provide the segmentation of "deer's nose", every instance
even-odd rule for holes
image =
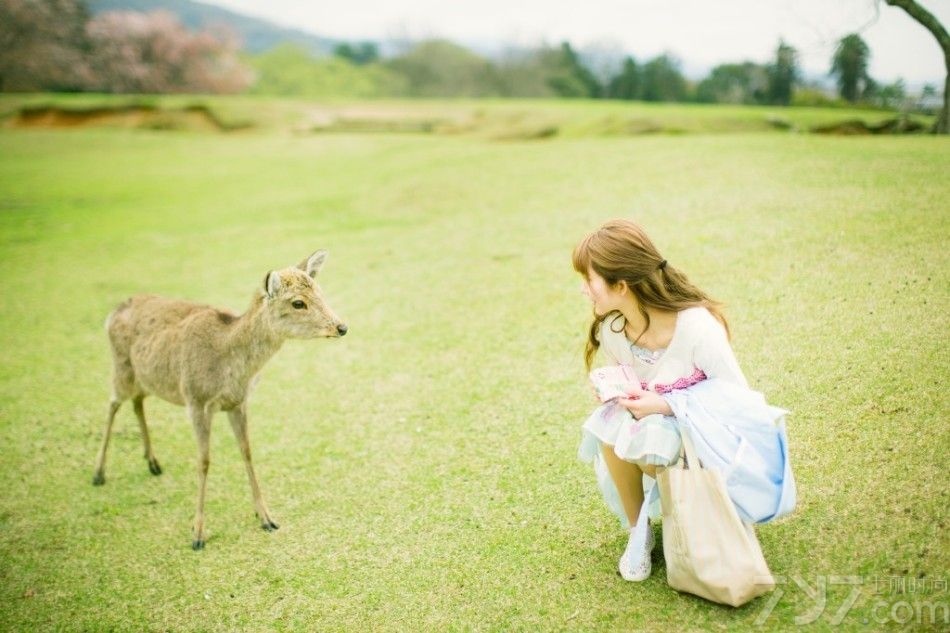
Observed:
[[[337,326],[337,330],[340,336],[343,336],[347,333],[348,329],[346,325],[344,324],[340,324]]]

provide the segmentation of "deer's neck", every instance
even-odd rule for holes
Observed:
[[[239,371],[245,383],[261,370],[266,363],[278,350],[285,339],[276,333],[267,321],[262,296],[256,295],[246,312],[236,320],[230,339],[232,353],[243,362],[239,363],[244,371]]]

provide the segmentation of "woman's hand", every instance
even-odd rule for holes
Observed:
[[[649,415],[656,413],[660,413],[664,415],[673,415],[672,410],[664,398],[655,392],[643,390],[640,385],[632,383],[627,387],[627,392],[630,398],[618,398],[618,404],[629,410],[633,417],[638,420]]]
[[[590,388],[591,389],[591,393],[593,398],[597,404],[603,404],[598,393],[596,389],[592,384]]]

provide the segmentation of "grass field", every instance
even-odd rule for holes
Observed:
[[[599,496],[591,469],[575,460],[580,424],[592,406],[581,355],[590,311],[570,264],[570,250],[581,236],[613,216],[642,221],[669,262],[726,304],[737,355],[752,385],[792,413],[787,425],[800,500],[796,514],[757,530],[773,573],[789,578],[764,628],[790,629],[817,604],[792,578],[816,587],[844,575],[862,584],[827,586],[826,607],[811,628],[842,630],[948,626],[907,612],[921,602],[948,605],[948,380],[950,140],[930,136],[843,138],[777,134],[694,134],[498,143],[470,137],[369,134],[214,134],[92,130],[0,130],[0,350],[0,627],[4,630],[672,630],[752,629],[769,598],[732,610],[669,589],[658,548],[652,578],[641,584],[622,582],[615,569],[626,538]],[[257,475],[280,530],[270,535],[258,528],[240,455],[222,414],[212,433],[206,550],[189,549],[196,486],[194,437],[183,409],[146,399],[153,444],[165,474],[150,476],[130,405],[119,411],[103,488],[90,485],[109,393],[110,358],[102,321],[115,304],[134,293],[153,292],[243,310],[268,270],[296,263],[318,247],[331,251],[320,284],[351,332],[341,341],[289,341],[264,370],[249,409]],[[901,578],[931,591],[900,595],[892,585]],[[837,626],[834,618],[854,589],[858,600]]]

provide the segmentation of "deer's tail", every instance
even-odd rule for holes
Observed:
[[[131,304],[131,298],[130,298],[116,306],[107,316],[104,325],[106,332],[109,332],[114,318],[118,313],[123,311],[128,308]]]

